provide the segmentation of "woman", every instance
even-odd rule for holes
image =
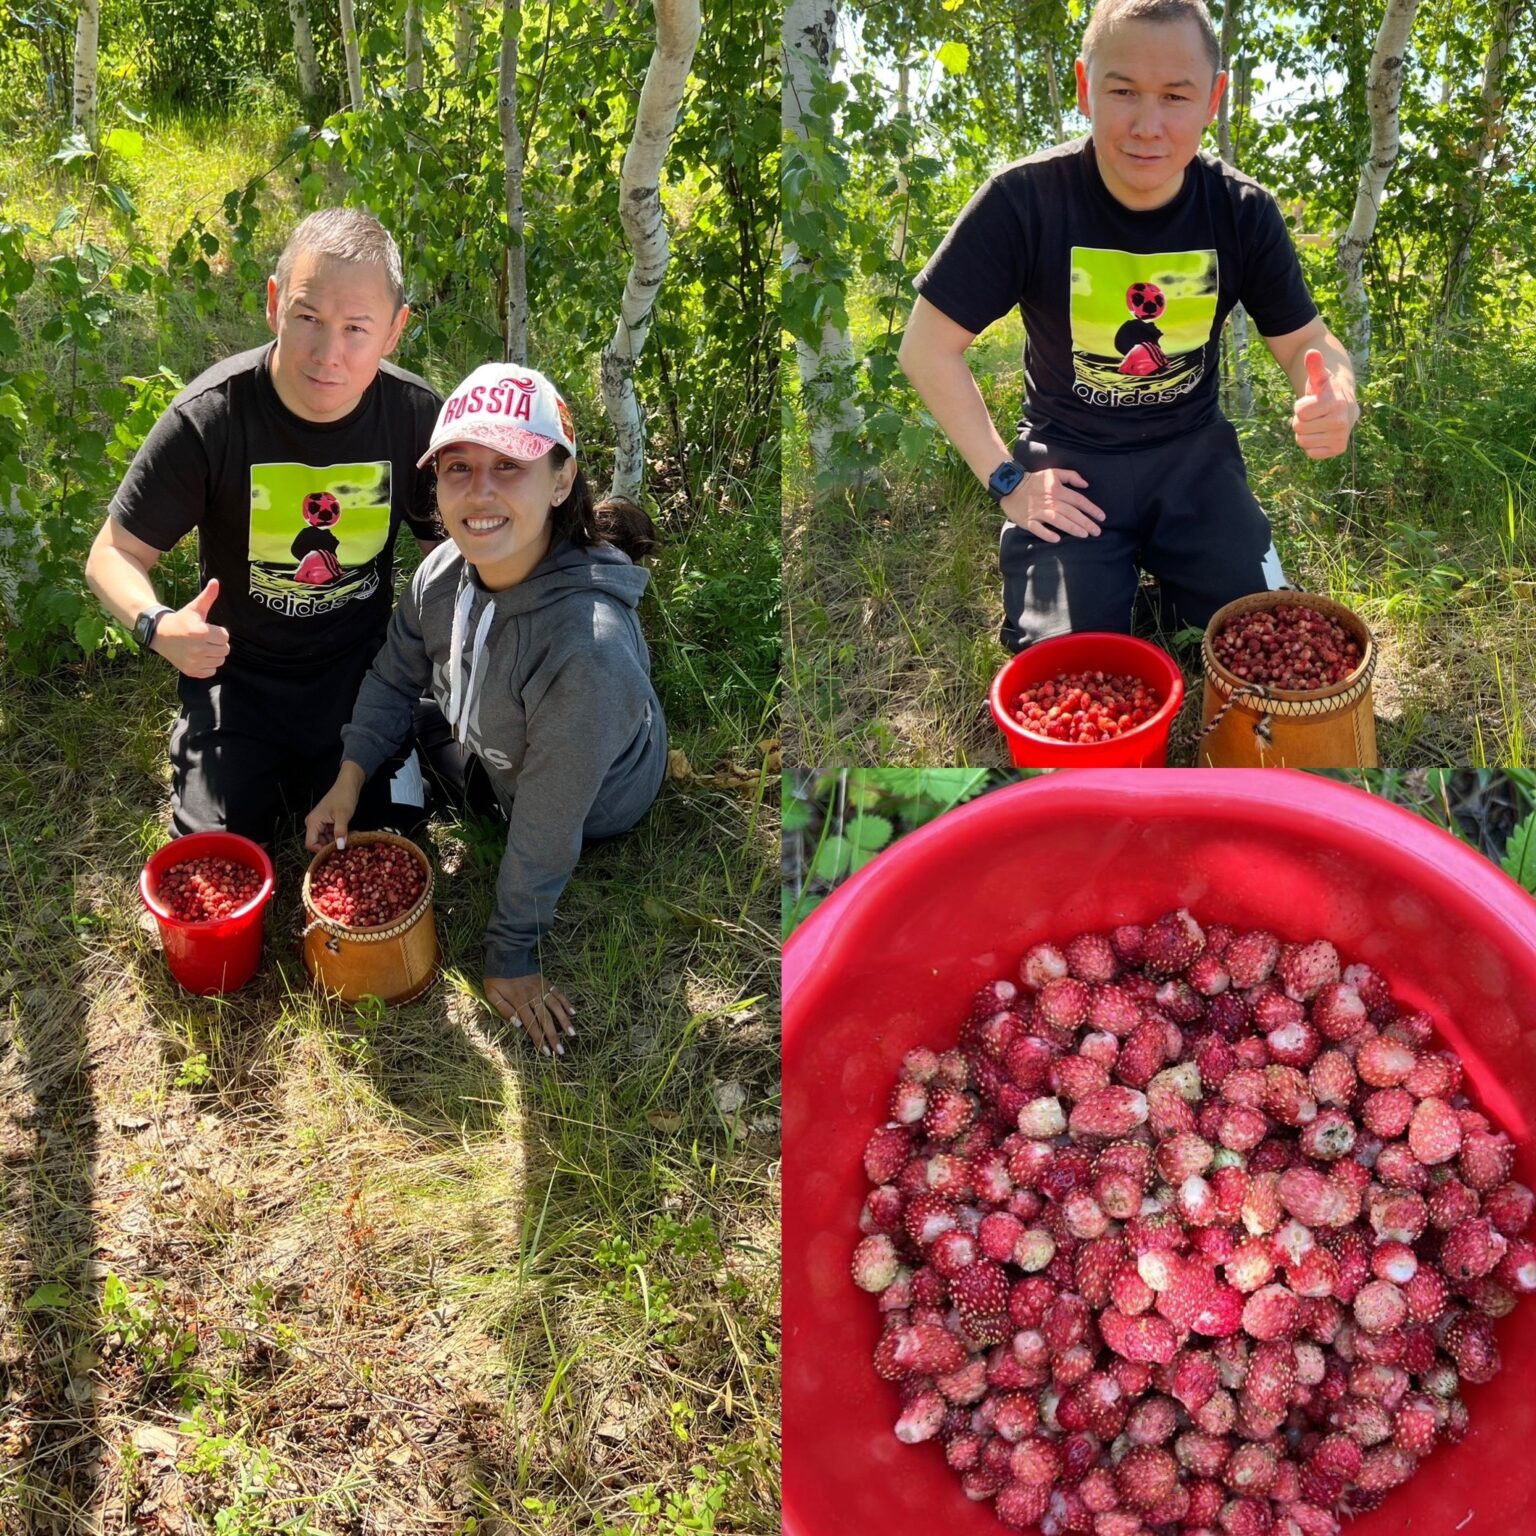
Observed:
[[[613,836],[634,826],[656,798],[666,769],[666,731],[635,609],[649,576],[631,562],[654,548],[653,529],[642,511],[624,502],[595,507],[577,463],[570,415],[554,384],[534,370],[511,364],[486,364],[467,377],[444,402],[421,466],[435,459],[439,514],[450,540],[423,560],[398,608],[343,734],[343,763],[336,782],[306,818],[306,843],[312,851],[344,841],[362,786],[410,734],[416,701],[430,690],[455,741],[482,766],[508,819],[507,841],[485,944],[485,993],[503,1017],[520,1024],[543,1054],[565,1054],[560,1035],[574,1036],[574,1007],[563,991],[545,982],[539,946],[585,841]]]

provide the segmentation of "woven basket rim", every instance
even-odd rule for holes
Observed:
[[[412,840],[388,831],[348,833],[348,846],[387,842],[411,850],[425,870],[426,880],[422,893],[412,907],[386,924],[369,927],[352,927],[329,918],[318,911],[311,897],[312,878],[325,861],[338,851],[334,843],[316,854],[307,869],[302,883],[301,896],[309,927],[318,926],[334,936],[356,942],[381,942],[394,937],[411,927],[430,906],[435,886],[434,869],[424,850]]]
[[[1212,616],[1202,638],[1202,658],[1208,678],[1227,698],[1240,689],[1263,686],[1267,697],[1253,700],[1255,704],[1306,705],[1306,709],[1272,711],[1280,714],[1321,713],[1350,706],[1371,683],[1378,657],[1373,633],[1367,623],[1343,602],[1321,595],[1286,589],[1245,595],[1226,604]],[[1328,612],[1330,616],[1347,622],[1362,645],[1362,659],[1345,678],[1325,689],[1306,690],[1284,689],[1254,684],[1228,669],[1214,654],[1211,636],[1235,615],[1277,605],[1284,606],[1309,606]]]

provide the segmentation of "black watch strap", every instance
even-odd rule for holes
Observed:
[[[157,605],[138,616],[133,631],[135,640],[143,652],[148,652],[151,648],[159,622],[164,615],[176,611],[167,605]]]
[[[1020,485],[1028,472],[1016,460],[1011,457],[998,465],[992,473],[987,485],[988,492],[994,501],[1000,502]]]

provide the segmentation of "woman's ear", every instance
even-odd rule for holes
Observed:
[[[574,483],[578,467],[577,462],[574,458],[567,458],[556,474],[555,490],[551,503],[553,507],[563,503],[569,496]]]

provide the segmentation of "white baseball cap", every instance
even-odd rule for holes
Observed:
[[[515,363],[491,363],[479,366],[457,386],[444,403],[436,421],[427,450],[417,462],[423,468],[445,444],[471,442],[497,449],[519,459],[538,459],[559,445],[575,456],[574,430],[566,403],[550,380],[537,371]]]

